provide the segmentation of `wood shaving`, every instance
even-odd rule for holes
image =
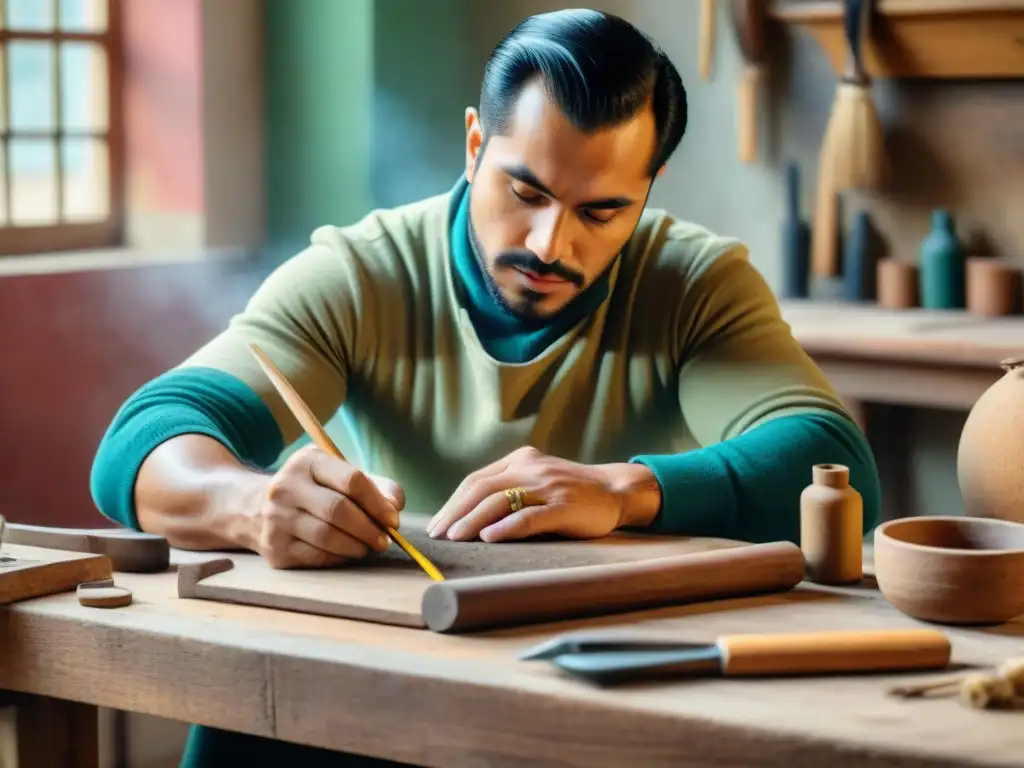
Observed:
[[[965,676],[960,688],[960,700],[968,706],[978,709],[985,709],[1010,706],[1014,703],[1015,693],[1014,684],[1006,677],[1000,674],[986,674],[976,673]]]

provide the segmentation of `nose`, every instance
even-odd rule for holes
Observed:
[[[526,247],[534,253],[544,262],[550,264],[560,260],[565,260],[571,250],[571,225],[570,218],[562,206],[550,205],[537,211],[531,223],[531,227],[525,243]]]

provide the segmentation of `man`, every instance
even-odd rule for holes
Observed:
[[[688,115],[684,86],[668,58],[627,22],[607,14],[575,9],[529,18],[499,44],[486,67],[478,111],[466,111],[466,174],[447,194],[370,215],[352,226],[318,228],[309,247],[277,268],[227,329],[179,366],[142,387],[121,407],[99,449],[91,483],[96,504],[112,520],[164,535],[178,547],[252,549],[277,568],[331,566],[388,546],[379,524],[399,525],[402,510],[431,511],[430,536],[503,542],[546,532],[587,539],[623,528],[757,540],[799,539],[799,495],[815,462],[845,463],[864,498],[865,531],[878,519],[879,486],[871,451],[826,379],[796,343],[743,244],[645,206],[652,186],[684,134]],[[263,347],[322,421],[342,408],[360,443],[362,469],[312,448],[299,450],[273,470],[274,461],[302,432],[253,357],[250,341]],[[213,764],[219,755],[271,747],[236,735],[196,730],[186,759]]]

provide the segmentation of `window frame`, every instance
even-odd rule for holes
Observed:
[[[0,129],[0,151],[4,160],[0,177],[0,184],[4,185],[4,201],[8,208],[0,229],[0,257],[23,255],[34,256],[47,253],[108,248],[123,245],[124,211],[124,176],[125,128],[122,108],[124,63],[123,57],[120,0],[107,0],[107,28],[101,32],[71,32],[57,29],[59,0],[37,0],[51,3],[55,27],[50,30],[9,30],[2,25],[6,15],[6,0],[0,0],[0,50],[4,59],[0,64],[4,78],[0,87],[5,123]],[[65,132],[59,124],[51,131],[12,131],[10,127],[11,78],[7,43],[12,40],[32,40],[49,42],[59,47],[60,43],[79,41],[98,44],[104,49],[107,61],[107,127],[105,132],[93,135],[106,135],[108,155],[108,217],[104,221],[92,223],[57,223],[35,226],[20,226],[10,222],[11,180],[8,146],[11,137],[36,137],[54,139],[59,143]],[[59,217],[63,193],[63,175],[58,150],[56,161]],[[59,89],[60,77],[59,55],[56,58],[54,90]]]

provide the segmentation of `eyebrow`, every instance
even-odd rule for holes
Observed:
[[[553,199],[557,199],[556,195],[544,184],[539,180],[535,174],[526,167],[521,165],[503,167],[503,171],[511,177],[534,188]],[[583,203],[578,207],[594,210],[611,210],[624,208],[632,205],[635,201],[629,197],[619,196],[615,197],[605,198]]]

